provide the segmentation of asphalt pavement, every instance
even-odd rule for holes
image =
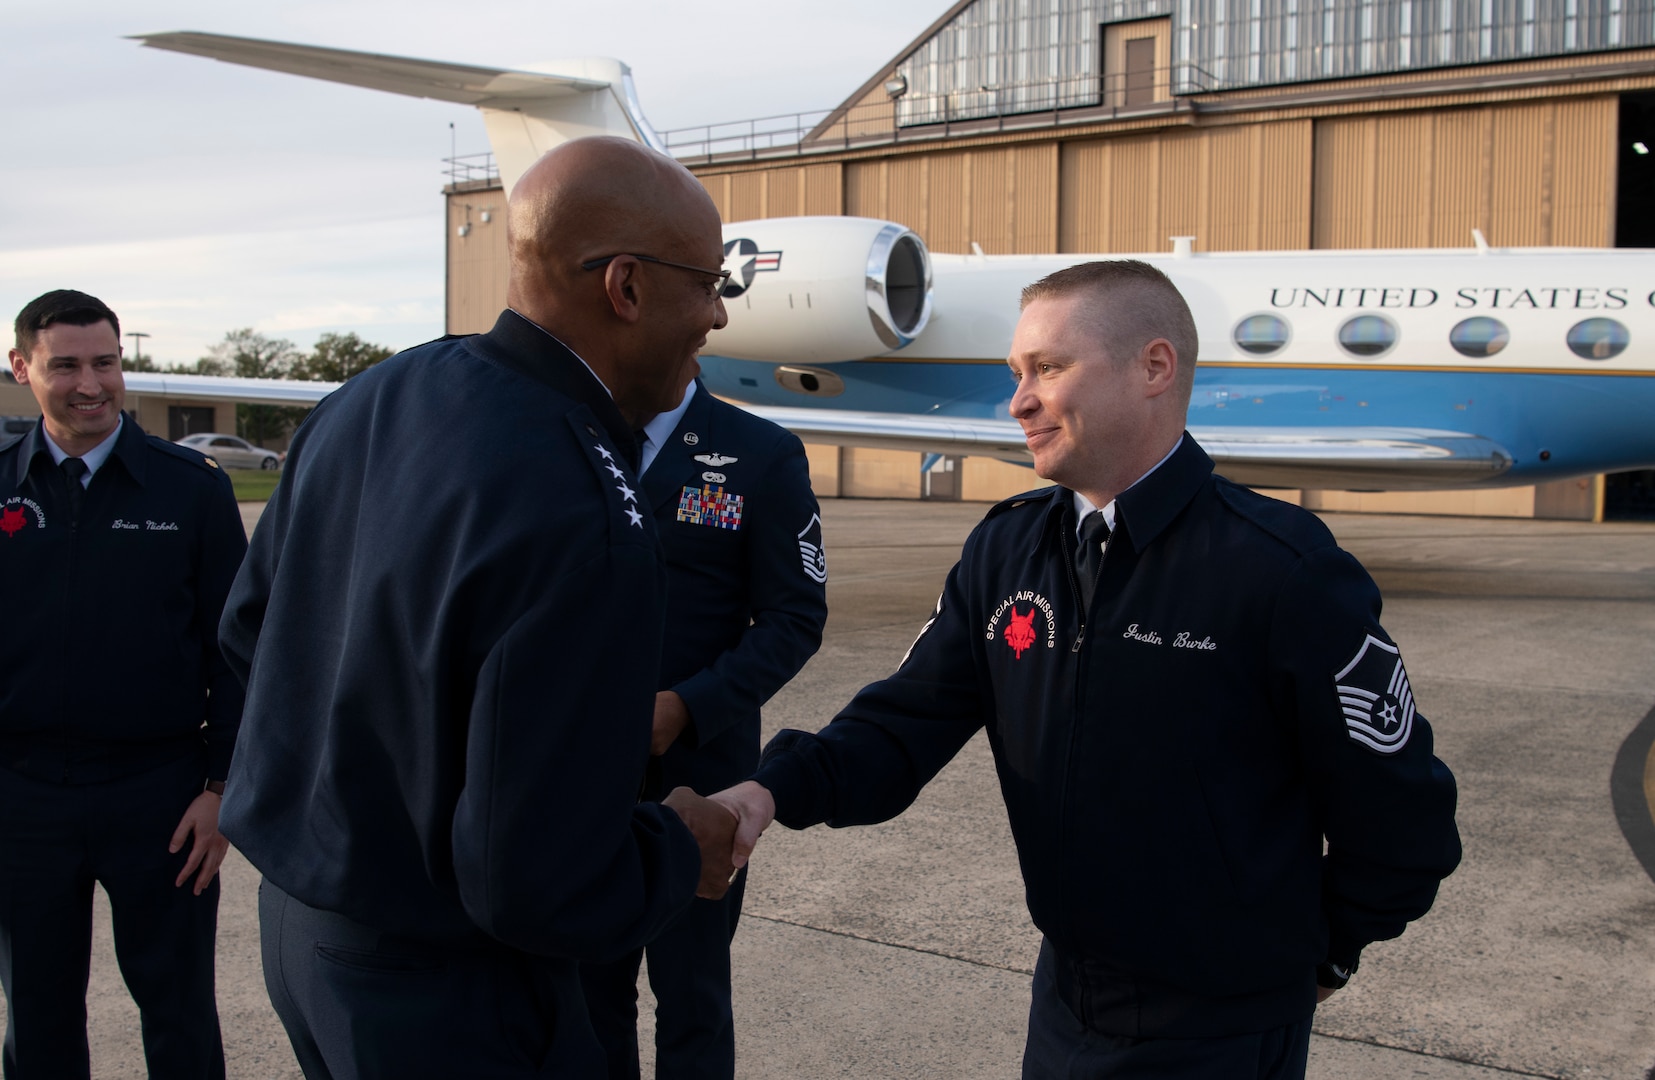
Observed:
[[[1655,705],[1655,525],[1325,515],[1341,542],[1367,565],[1386,595],[1385,627],[1402,646],[1418,701],[1458,782],[1465,863],[1444,885],[1435,909],[1397,941],[1370,946],[1354,981],[1317,1012],[1309,1075],[1320,1080],[1491,1080],[1512,1076],[1646,1079],[1655,1061],[1655,886],[1618,824],[1609,786],[1618,751]],[[1017,865],[987,746],[980,736],[932,783],[908,812],[888,825],[846,830],[770,831],[754,860],[742,925],[734,944],[740,1077],[1015,1078],[1039,936],[1026,917]],[[922,623],[981,505],[829,500],[824,505],[831,613],[823,650],[766,711],[766,729],[819,726],[863,684],[889,673]],[[219,997],[231,1077],[299,1076],[264,993],[257,952],[256,872],[235,854],[225,868],[219,944]],[[143,1077],[137,1015],[119,980],[101,894],[88,1005],[95,1077]]]

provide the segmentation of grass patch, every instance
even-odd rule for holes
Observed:
[[[237,502],[258,501],[267,501],[271,496],[281,475],[279,470],[262,470],[226,469],[226,473],[231,479]]]

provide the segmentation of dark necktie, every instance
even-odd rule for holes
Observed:
[[[1080,537],[1075,556],[1075,564],[1083,601],[1083,610],[1089,611],[1101,568],[1104,547],[1110,536],[1110,531],[1102,511],[1094,510],[1083,519],[1080,526]]]
[[[78,522],[85,492],[81,481],[88,471],[88,467],[82,459],[75,457],[67,457],[59,465],[66,478],[68,489],[68,505],[71,522]]]

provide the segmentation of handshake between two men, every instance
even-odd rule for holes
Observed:
[[[678,814],[697,841],[701,855],[701,874],[696,896],[715,900],[723,897],[740,869],[745,866],[760,836],[774,819],[775,804],[768,790],[754,781],[746,781],[705,798],[687,787],[676,787],[662,802]]]

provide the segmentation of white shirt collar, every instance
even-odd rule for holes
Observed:
[[[693,379],[687,386],[682,400],[676,408],[668,412],[658,414],[642,428],[644,437],[640,450],[640,477],[646,472],[672,432],[680,422],[697,390],[697,384]]]
[[[1076,514],[1076,538],[1080,538],[1080,524],[1092,511],[1100,509],[1079,491],[1072,492],[1073,504]],[[1182,435],[1170,451],[1126,490],[1136,486],[1158,469],[1177,452],[1184,439]],[[1112,500],[1102,508],[1105,521],[1111,532],[1116,528],[1116,500]]]
[[[116,426],[96,447],[79,456],[88,468],[81,481],[83,487],[88,486],[92,476],[106,462],[116,445],[116,441],[124,423],[124,413],[118,417]],[[49,436],[43,423],[41,431],[54,464],[59,465],[71,455],[64,450]]]
[[[530,325],[534,326],[575,356],[592,376],[613,400],[613,392],[582,357],[554,334],[514,309],[507,308]]]

